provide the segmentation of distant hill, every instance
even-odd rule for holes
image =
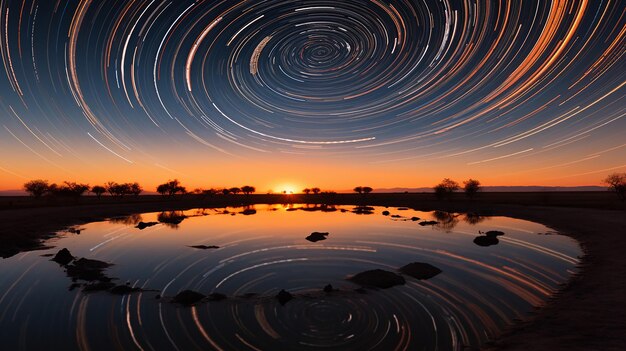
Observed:
[[[566,187],[544,186],[485,186],[480,190],[484,192],[560,192],[583,191],[607,191],[607,187],[595,186],[584,186]],[[405,192],[414,193],[429,193],[433,192],[433,188],[420,187],[422,188],[384,188],[374,189],[373,193],[401,193]]]
[[[0,190],[0,196],[20,196],[27,195],[27,193],[25,191],[21,190]]]

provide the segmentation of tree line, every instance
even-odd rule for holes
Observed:
[[[89,184],[65,181],[60,184],[50,183],[46,180],[38,179],[24,183],[23,189],[33,197],[39,198],[43,196],[74,197],[79,197],[87,193],[92,193],[99,198],[106,193],[116,197],[122,197],[126,195],[138,196],[145,190],[138,182],[126,183],[108,182],[103,185],[90,186]],[[179,194],[216,195],[243,194],[248,195],[256,192],[256,187],[247,185],[239,187],[202,189],[197,188],[190,192],[175,178],[157,186],[156,192],[164,196],[173,196]],[[440,183],[433,187],[434,192],[438,199],[450,198],[452,194],[462,189],[471,200],[482,189],[480,181],[473,179],[469,179],[463,182],[463,187],[455,181],[445,177]],[[615,193],[622,201],[626,201],[626,173],[612,173],[602,181],[608,185],[608,190]],[[307,194],[337,194],[333,191],[322,191],[319,187],[303,188],[302,193]],[[353,191],[360,194],[370,194],[374,188],[367,186],[356,186]]]

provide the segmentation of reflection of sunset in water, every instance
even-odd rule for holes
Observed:
[[[0,337],[15,349],[22,345],[38,348],[43,341],[85,349],[110,349],[114,343],[122,348],[159,349],[312,349],[318,347],[395,349],[436,348],[444,350],[478,345],[543,302],[574,272],[580,251],[578,245],[567,237],[546,234],[549,229],[539,224],[503,217],[481,217],[477,215],[375,207],[366,209],[349,206],[297,205],[260,205],[236,208],[169,211],[129,216],[81,226],[80,234],[67,233],[50,243],[57,247],[48,251],[24,253],[4,261],[1,269],[0,322],[9,326],[0,331]],[[93,284],[80,279],[70,280],[62,267],[39,255],[56,252],[66,247],[73,255],[115,264],[103,273],[114,284],[145,289],[128,295],[83,291]],[[424,262],[442,271],[422,281],[404,273],[405,284],[385,289],[363,289],[345,278],[361,272],[378,269],[399,274],[399,268],[413,262]],[[227,298],[220,301],[203,301],[189,308],[169,301],[184,289]],[[473,244],[476,237],[497,237],[497,244],[485,247]],[[283,305],[274,296],[283,288],[294,297]],[[19,343],[20,330],[43,336]],[[314,243],[305,239],[314,232],[329,233]],[[18,323],[5,324],[11,319],[19,315]]]

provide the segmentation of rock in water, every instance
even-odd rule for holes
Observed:
[[[476,245],[484,247],[493,246],[491,245],[496,245],[500,242],[499,241],[496,236],[477,236],[473,241]]]
[[[385,210],[385,211],[382,212],[382,215],[387,216],[391,213],[390,212]]]
[[[429,279],[437,275],[442,272],[440,269],[427,263],[413,262],[402,267],[398,270],[402,273],[410,276],[417,279],[424,280]]]
[[[395,273],[379,269],[375,269],[359,273],[348,279],[357,284],[364,286],[369,286],[376,287],[384,289],[392,287],[398,285],[404,285],[405,281],[404,277]]]
[[[504,235],[505,233],[501,231],[493,230],[492,231],[488,231],[485,233],[484,233],[486,236],[495,237]]]
[[[219,301],[227,299],[227,296],[223,294],[219,293],[212,293],[208,296],[208,300],[211,301]]]
[[[104,274],[104,270],[111,266],[111,264],[106,262],[91,259],[81,258],[74,261],[71,265],[67,265],[66,274],[73,280],[78,280],[78,279],[91,282],[96,281],[105,282],[109,282],[113,279]]]
[[[220,246],[210,245],[211,246],[203,245],[194,245],[189,247],[202,250],[213,249],[218,249],[219,247]]]
[[[145,228],[153,226],[159,223],[157,222],[140,222],[134,227],[141,230],[145,229]]]
[[[56,254],[52,260],[62,265],[66,265],[70,263],[70,262],[74,260],[74,256],[72,256],[70,252],[67,248],[63,248]]]
[[[312,232],[308,237],[307,235],[306,240],[313,242],[321,241],[322,240],[326,240],[329,233],[327,232]]]
[[[176,295],[172,300],[172,302],[177,303],[188,306],[192,305],[200,301],[206,297],[202,294],[191,290],[184,290]]]
[[[325,286],[323,290],[326,293],[330,293],[334,291],[335,291],[335,290],[331,284],[329,284]]]
[[[434,225],[438,224],[438,222],[436,221],[423,221],[419,223],[421,226]]]
[[[276,297],[281,305],[284,305],[288,302],[293,299],[293,295],[283,289],[276,295]]]

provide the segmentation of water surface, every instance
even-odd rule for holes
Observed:
[[[352,206],[260,205],[248,208],[202,209],[180,212],[148,213],[87,224],[49,241],[54,249],[25,253],[0,261],[0,348],[8,350],[68,349],[95,350],[128,349],[157,350],[221,349],[226,350],[370,349],[389,350],[456,350],[480,344],[540,305],[575,271],[580,249],[574,240],[554,233],[541,224],[503,217],[489,217],[377,207],[356,209]],[[111,263],[102,273],[114,283],[145,290],[119,296],[106,291],[85,292],[93,282],[70,275],[67,268],[50,259],[62,248],[67,248],[74,256]],[[400,267],[413,262],[427,263],[442,270],[434,278],[419,280],[404,274],[405,284],[386,289],[362,288],[345,278],[375,268],[397,273]],[[208,295],[216,292],[228,297],[220,301],[202,301],[190,307],[174,303],[170,299],[185,289]],[[305,238],[313,232],[329,232],[326,240],[311,242]],[[275,297],[282,288],[295,297],[282,305]],[[485,232],[496,230],[506,233],[485,241]],[[141,230],[135,227],[139,222],[163,222]],[[328,293],[321,290],[330,283],[335,291]],[[424,221],[438,221],[433,225],[419,225]]]

